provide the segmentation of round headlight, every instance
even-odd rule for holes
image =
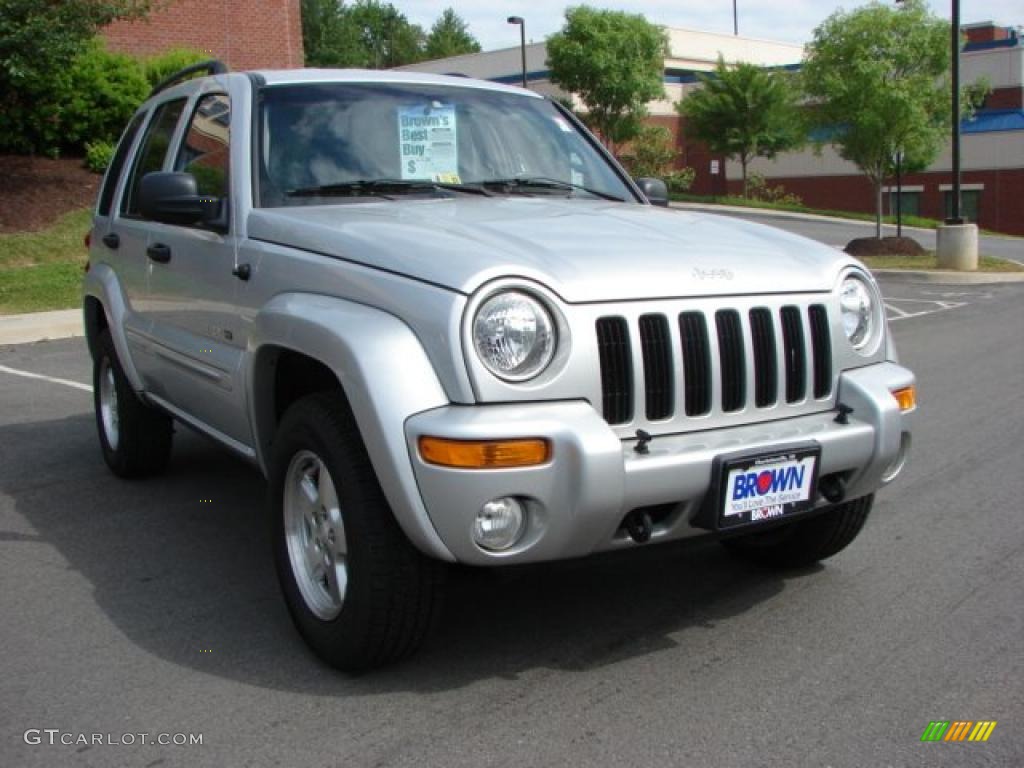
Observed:
[[[508,291],[496,295],[484,302],[477,312],[473,324],[474,345],[480,360],[496,376],[509,381],[525,381],[541,373],[550,362],[554,354],[556,342],[554,324],[550,314],[539,301],[524,292]]]
[[[876,330],[876,315],[874,293],[862,278],[851,275],[844,279],[840,289],[840,304],[843,329],[854,349],[861,350],[874,338]]]

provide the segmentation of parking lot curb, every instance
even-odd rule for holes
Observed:
[[[0,315],[0,344],[14,344],[29,343],[46,340],[75,337],[85,335],[81,308],[33,313],[10,315]]]
[[[872,269],[872,273],[877,277],[894,282],[921,282],[938,284],[975,285],[1011,283],[1017,283],[1024,282],[1024,272],[985,273],[981,272],[963,272],[939,270]]]

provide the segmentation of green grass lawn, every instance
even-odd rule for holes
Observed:
[[[805,213],[853,220],[875,222],[875,213],[868,213],[814,208],[800,204],[764,201],[734,196],[706,196],[687,193],[673,193],[669,196],[674,201],[701,203],[713,205],[723,205]],[[932,219],[903,213],[902,222],[903,226],[934,229],[943,222]],[[980,234],[1010,237],[1015,236],[979,228]],[[884,224],[896,227],[896,216],[888,215],[882,218]]]
[[[937,260],[934,251],[916,256],[901,255],[895,256],[876,256],[862,257],[861,259],[870,269],[938,270]],[[990,256],[980,255],[979,259],[978,272],[1024,272],[1024,267],[1019,264]]]
[[[50,226],[35,232],[7,234],[0,234],[0,315],[76,307],[80,304],[80,290],[83,268],[88,256],[82,240],[90,226],[91,212],[88,208],[66,213]]]

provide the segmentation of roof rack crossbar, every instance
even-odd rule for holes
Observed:
[[[191,65],[180,70],[171,75],[160,82],[153,88],[149,95],[151,97],[176,84],[184,81],[196,72],[202,72],[208,75],[216,75],[228,72],[227,66],[219,60],[212,59]]]

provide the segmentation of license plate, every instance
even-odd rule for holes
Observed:
[[[775,520],[809,509],[815,503],[817,474],[821,448],[815,445],[784,450],[768,454],[728,459],[723,465],[718,528],[723,529]]]

